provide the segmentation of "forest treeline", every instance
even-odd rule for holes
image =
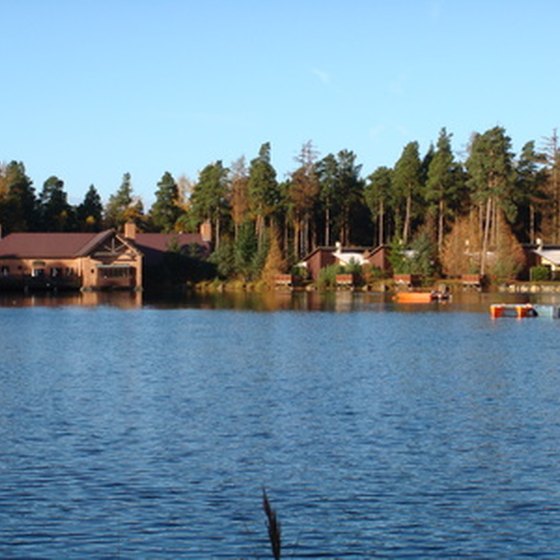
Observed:
[[[219,160],[205,166],[194,181],[165,172],[156,186],[154,203],[148,210],[134,192],[131,175],[125,172],[120,186],[104,204],[94,184],[89,187],[80,205],[70,205],[62,178],[51,175],[37,192],[21,161],[0,166],[0,222],[3,234],[18,231],[98,231],[111,227],[121,230],[125,222],[133,220],[142,231],[196,231],[204,221],[212,225],[214,252],[211,259],[222,277],[258,278],[265,268],[288,270],[317,246],[346,245],[373,247],[383,244],[391,245],[394,255],[413,249],[422,256],[423,273],[461,274],[471,272],[514,276],[521,265],[520,244],[541,241],[550,244],[560,243],[560,152],[556,130],[538,144],[528,140],[517,155],[513,153],[511,140],[503,127],[498,126],[471,136],[464,160],[458,159],[452,147],[452,134],[442,128],[436,142],[422,155],[417,141],[408,142],[393,167],[382,166],[365,173],[354,152],[346,149],[320,157],[311,140],[303,145],[294,161],[294,169],[281,181],[272,163],[270,143],[264,143],[254,159],[239,158],[228,168]]]

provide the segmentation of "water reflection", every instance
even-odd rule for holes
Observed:
[[[178,293],[157,295],[139,292],[86,292],[58,293],[46,292],[30,294],[12,293],[0,294],[0,307],[45,307],[78,306],[86,307],[107,306],[125,309],[145,308],[170,309],[184,308],[234,310],[262,312],[285,311],[317,311],[340,312],[369,311],[391,311],[407,313],[440,312],[460,311],[464,312],[487,313],[491,303],[515,303],[560,304],[560,294],[516,294],[496,292],[455,292],[450,302],[434,302],[427,304],[404,304],[394,302],[391,293],[352,291],[348,290],[335,292],[301,291],[278,290],[266,292]]]
[[[143,294],[140,292],[133,292],[123,291],[121,292],[69,292],[59,293],[47,292],[39,292],[31,294],[11,293],[4,293],[0,294],[0,307],[48,307],[71,306],[93,307],[96,306],[111,306],[125,309],[142,307],[143,303]]]

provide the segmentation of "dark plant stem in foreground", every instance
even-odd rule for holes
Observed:
[[[263,488],[263,506],[267,519],[267,523],[266,523],[273,556],[275,560],[280,560],[281,556],[281,531],[280,524],[277,518],[276,513],[272,508],[269,501],[266,491]]]

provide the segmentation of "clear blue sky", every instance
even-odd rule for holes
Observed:
[[[150,208],[159,178],[166,171],[195,180],[203,166],[220,159],[227,166],[244,154],[250,162],[263,142],[271,142],[273,163],[281,180],[295,165],[293,159],[305,141],[312,140],[321,156],[344,149],[354,150],[366,176],[380,165],[393,166],[407,141],[418,140],[423,154],[444,125],[453,135],[453,148],[461,156],[472,132],[502,125],[513,140],[515,152],[528,140],[540,141],[559,125],[560,63],[559,0],[22,0],[0,0],[1,108],[0,161],[22,160],[38,192],[50,174],[63,178],[71,202],[80,203],[89,185],[94,183],[104,201],[118,189],[124,172],[131,172],[134,190]]]

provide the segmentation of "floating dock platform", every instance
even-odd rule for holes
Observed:
[[[537,317],[537,312],[532,304],[492,304],[490,307],[490,314],[493,319],[504,317],[523,318]]]

